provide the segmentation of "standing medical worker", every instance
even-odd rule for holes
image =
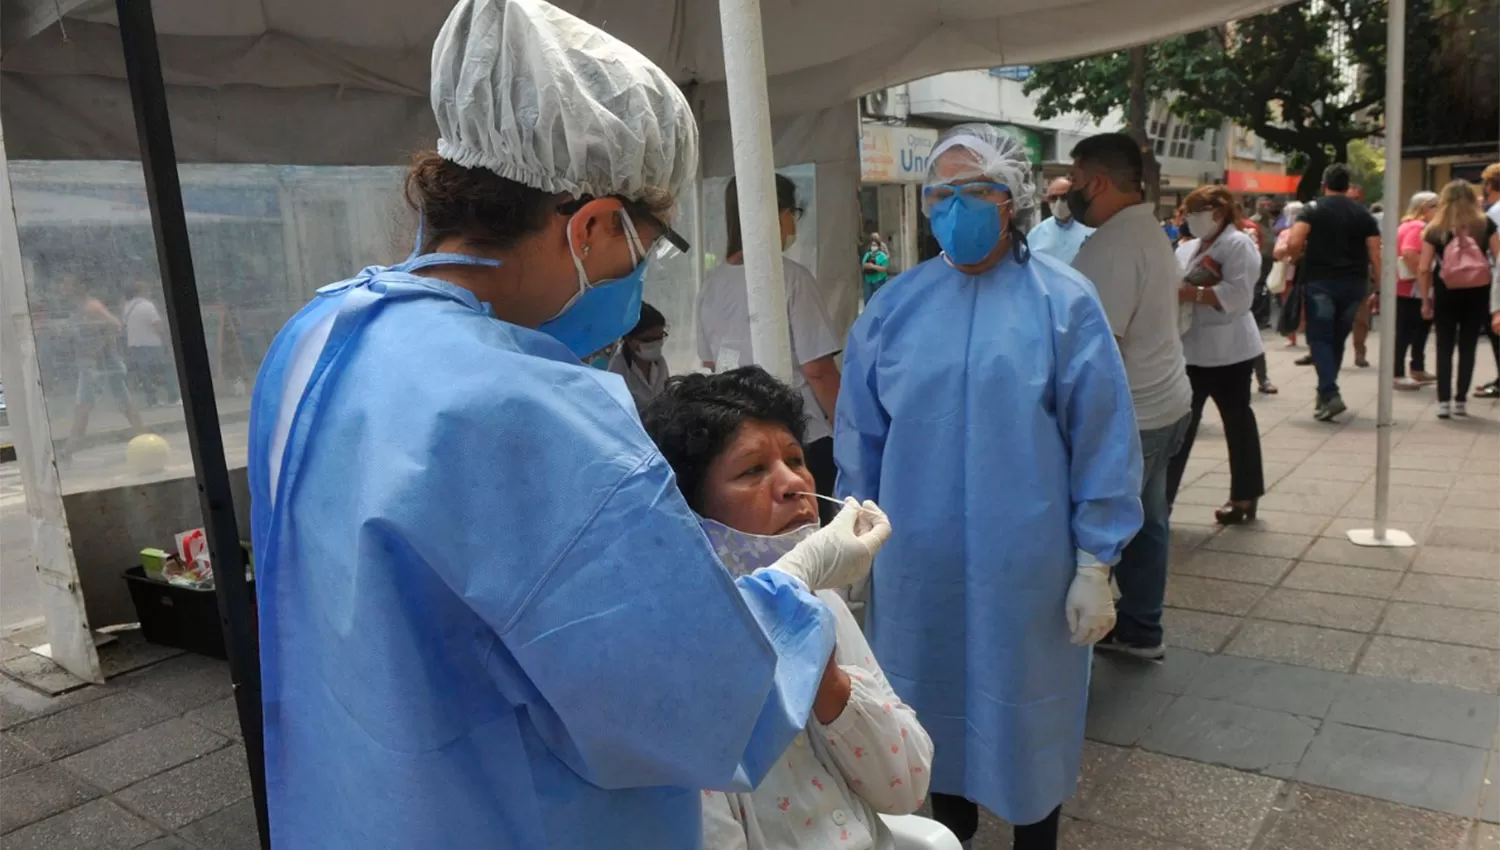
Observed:
[[[255,389],[250,470],[260,623],[271,841],[278,848],[698,848],[702,788],[750,790],[804,726],[835,641],[833,617],[807,591],[859,581],[890,527],[873,504],[846,512],[768,569],[733,581],[723,569],[639,420],[621,378],[578,362],[636,324],[647,263],[681,240],[664,221],[696,168],[697,133],[686,101],[664,72],[610,36],[538,0],[460,0],[436,39],[431,70],[439,150],[414,159],[406,192],[426,226],[411,259],[326,288],[283,329],[267,355]]]
[[[1016,850],[1055,848],[1061,802],[1073,792],[1080,768],[1092,643],[1107,634],[1115,619],[1108,572],[1142,522],[1140,499],[1141,454],[1126,375],[1106,318],[1087,279],[1054,258],[1031,254],[1014,223],[1033,199],[1025,144],[990,125],[961,125],[948,131],[934,149],[922,201],[943,254],[905,273],[853,325],[845,351],[845,378],[837,409],[835,447],[841,493],[882,500],[897,530],[876,564],[869,620],[875,649],[896,692],[915,709],[935,743],[932,814],[965,841],[977,831],[979,803],[1015,825]]]

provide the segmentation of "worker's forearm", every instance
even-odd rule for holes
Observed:
[[[826,371],[819,371],[812,374],[803,373],[825,415],[831,420],[834,415],[840,387],[840,375],[834,368]]]

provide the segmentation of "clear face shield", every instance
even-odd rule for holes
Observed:
[[[625,214],[627,236],[631,241],[631,249],[643,263],[655,264],[682,256],[690,252],[690,243],[667,223],[637,203],[621,199]],[[635,225],[636,220],[646,222],[656,229],[659,235],[649,249],[644,247]]]

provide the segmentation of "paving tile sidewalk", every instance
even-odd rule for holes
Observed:
[[[46,697],[9,678],[0,677],[0,844],[7,850],[81,850],[85,848],[195,848],[233,850],[258,848],[244,751],[239,736],[226,664],[190,654],[177,654],[144,668],[112,678],[106,685],[85,687],[56,697]]]
[[[1216,413],[1208,410],[1176,511],[1167,617],[1169,656],[1157,666],[1096,659],[1082,782],[1064,808],[1063,848],[1086,850],[1500,850],[1500,424],[1500,403],[1472,400],[1470,420],[1436,421],[1430,392],[1396,394],[1391,525],[1411,533],[1422,545],[1408,550],[1361,549],[1343,535],[1373,517],[1375,370],[1347,369],[1340,383],[1353,414],[1332,425],[1311,420],[1313,373],[1268,338],[1271,373],[1282,393],[1255,397],[1270,488],[1256,524],[1220,530],[1211,512],[1228,494],[1228,468]],[[226,668],[219,662],[181,654],[94,686],[49,699],[0,676],[0,844],[5,850],[149,847],[153,850],[257,847],[248,784]],[[1008,848],[1008,828],[987,816],[976,847]],[[1479,379],[1490,378],[1487,354],[1482,351]]]

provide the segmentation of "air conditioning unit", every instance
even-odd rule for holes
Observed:
[[[890,117],[890,89],[881,89],[864,96],[862,100],[865,114],[870,117],[883,118]]]

